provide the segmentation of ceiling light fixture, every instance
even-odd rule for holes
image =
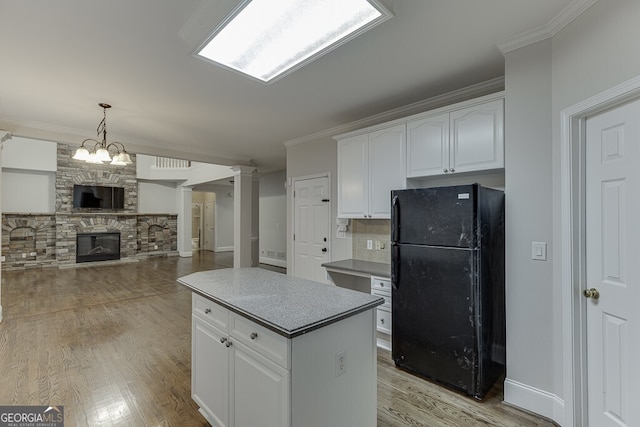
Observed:
[[[123,144],[120,142],[115,141],[108,144],[106,140],[107,136],[106,123],[106,109],[111,108],[111,105],[104,103],[97,104],[103,108],[103,118],[97,128],[97,135],[102,134],[102,141],[98,141],[94,139],[85,139],[80,146],[75,152],[72,158],[78,160],[82,160],[88,163],[97,164],[102,164],[109,161],[111,165],[120,165],[118,166],[128,165],[133,163]],[[84,145],[88,142],[93,142],[95,143],[91,152]],[[112,149],[116,152],[112,159],[109,150]]]
[[[391,12],[376,0],[244,0],[213,32],[196,51],[197,55],[266,83],[270,83],[292,72],[333,49],[379,24],[392,16]]]

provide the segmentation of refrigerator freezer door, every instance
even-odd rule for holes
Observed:
[[[477,334],[476,292],[477,280],[474,274],[478,251],[468,249],[438,248],[401,244],[396,247],[399,256],[392,265],[392,272],[395,282],[392,291],[392,341],[392,356],[397,366],[438,381],[470,394],[477,394],[479,360],[478,347],[480,343]]]
[[[392,219],[391,223],[392,231],[392,242],[423,245],[468,248],[475,248],[477,244],[476,227],[477,214],[476,210],[477,184],[471,185],[392,191]]]

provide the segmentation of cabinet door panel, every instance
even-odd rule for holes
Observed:
[[[450,112],[451,126],[451,168],[457,172],[471,171],[504,167],[504,145],[503,128],[504,124],[503,101],[498,100],[456,111]]]
[[[368,135],[360,135],[337,142],[338,144],[338,216],[345,218],[364,218],[367,213],[369,200],[368,197],[369,192],[368,171]]]
[[[417,177],[442,174],[449,169],[449,113],[445,113],[439,115],[407,123],[407,177]]]
[[[285,427],[290,426],[289,394],[290,388],[290,376],[289,371],[277,365],[243,345],[234,343],[233,362],[234,387],[233,391],[234,401],[233,410],[235,427]]]
[[[219,341],[225,334],[193,315],[192,320],[192,397],[199,406],[213,426],[220,427],[228,427],[229,413],[229,374],[228,367],[230,358],[229,350]]]
[[[406,127],[404,124],[370,133],[369,137],[369,164],[370,188],[369,213],[371,218],[390,218],[391,190],[406,188]]]

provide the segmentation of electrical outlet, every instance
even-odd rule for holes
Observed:
[[[375,248],[376,250],[380,250],[382,249],[381,245],[382,247],[381,241],[376,240],[375,243]]]
[[[5,256],[0,256],[0,261],[4,262],[5,260]]]
[[[157,250],[158,249],[158,245],[154,245],[154,250]]]
[[[37,256],[37,253],[36,252],[32,252],[31,251],[30,256]]]
[[[22,258],[26,258],[27,256],[27,254],[25,253],[20,254],[22,255]]]
[[[367,239],[367,250],[372,250],[373,248],[373,241],[369,239],[368,241]]]
[[[343,350],[335,354],[335,361],[336,377],[340,376],[346,372],[347,356],[347,350]]]

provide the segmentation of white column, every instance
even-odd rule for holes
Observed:
[[[253,173],[255,172],[255,167],[245,166],[234,166],[232,169],[234,173],[234,268],[258,266],[258,259],[253,260],[253,246],[257,244],[257,236],[253,236],[253,232],[258,230],[258,226],[252,224],[257,221],[258,216],[257,214],[258,206],[257,199],[254,203],[255,196],[253,187],[258,185],[254,183]]]
[[[191,237],[192,229],[192,187],[186,186],[179,186],[177,190],[177,248],[178,252],[181,257],[191,257],[192,255]]]
[[[6,140],[11,139],[11,133],[1,130],[0,131],[0,166],[2,163],[2,150],[3,144]],[[3,317],[1,287],[0,285],[0,323],[3,319]],[[2,211],[1,202],[1,198],[2,194],[1,193],[2,184],[1,173],[0,174],[0,214]],[[0,242],[2,239],[2,227],[0,227]],[[0,256],[2,256],[1,249],[1,244],[0,247]],[[0,282],[1,280],[1,269],[0,271]]]

